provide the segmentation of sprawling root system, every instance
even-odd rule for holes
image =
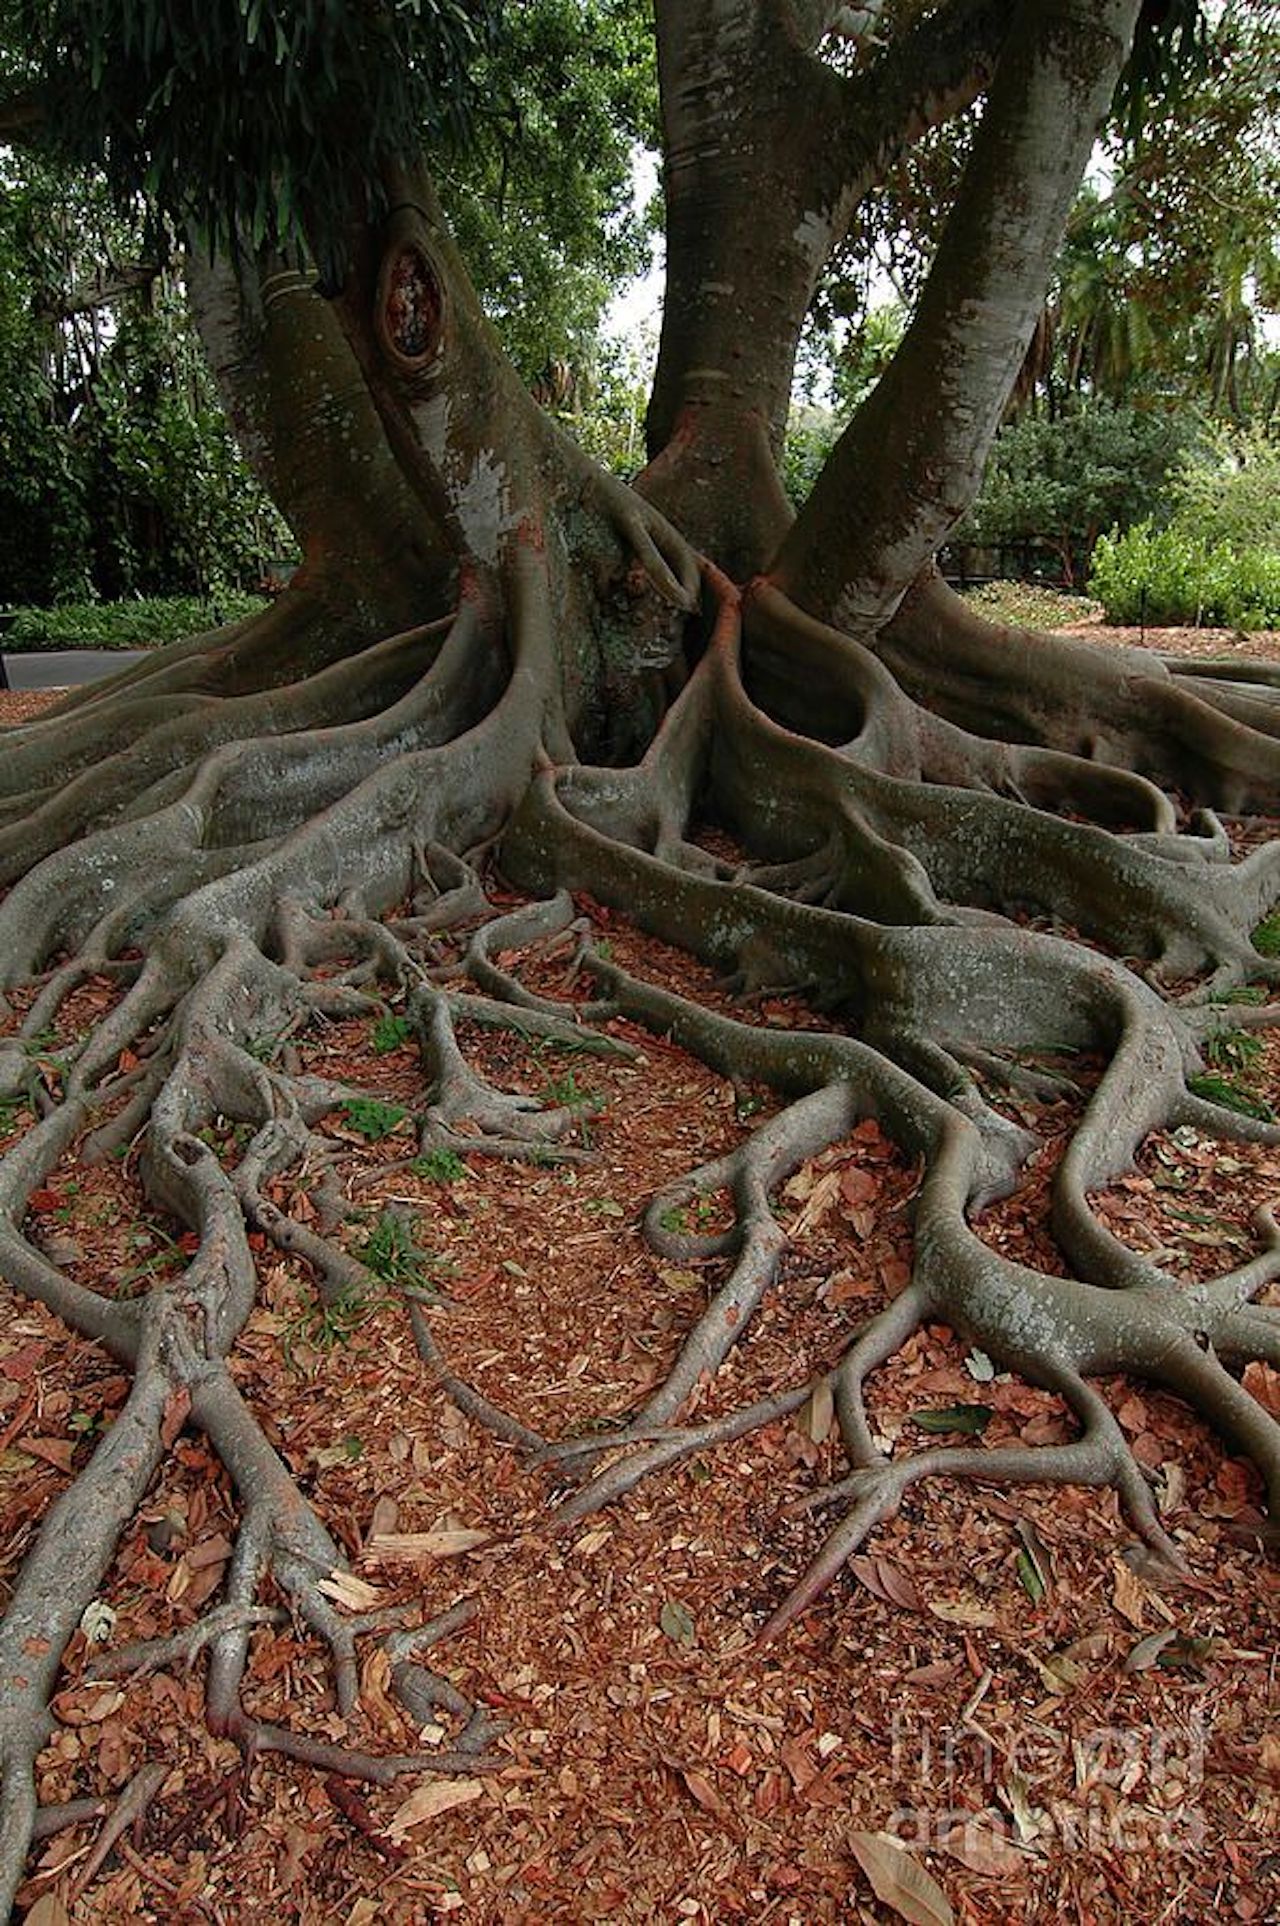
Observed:
[[[495,1087],[463,1054],[462,1020],[604,1052],[624,1050],[611,1018],[669,1037],[738,1083],[770,1085],[781,1105],[742,1142],[653,1197],[644,1229],[668,1260],[725,1259],[721,1282],[659,1386],[622,1420],[573,1439],[542,1436],[469,1385],[451,1362],[447,1315],[411,1287],[403,1295],[426,1371],[547,1474],[559,1519],[577,1520],[689,1455],[828,1398],[846,1458],[844,1476],[812,1495],[830,1527],[812,1564],[760,1631],[777,1637],[923,1478],[1111,1485],[1157,1557],[1181,1559],[1098,1379],[1121,1371],[1174,1390],[1232,1440],[1280,1502],[1280,1427],[1239,1382],[1251,1360],[1280,1368],[1279,1234],[1264,1215],[1254,1255],[1218,1277],[1188,1282],[1118,1241],[1091,1206],[1155,1130],[1280,1141],[1280,1131],[1206,1095],[1200,1046],[1218,1029],[1269,1020],[1264,994],[1230,1009],[1229,999],[1277,973],[1250,938],[1280,893],[1280,843],[1235,860],[1222,814],[1280,815],[1280,701],[1271,682],[1171,674],[1158,660],[984,628],[935,585],[917,592],[872,649],[803,615],[773,587],[739,593],[707,567],[682,656],[645,685],[657,719],[641,759],[593,767],[575,756],[544,562],[531,546],[499,597],[468,593],[453,620],[385,640],[306,672],[306,620],[257,686],[251,637],[178,652],[11,735],[0,772],[0,964],[13,1007],[0,1080],[23,1125],[0,1163],[0,1268],[9,1284],[105,1349],[132,1377],[126,1406],[45,1519],[15,1582],[0,1634],[0,1914],[7,1916],[31,1841],[78,1812],[37,1812],[33,1779],[62,1653],[182,1428],[201,1430],[233,1483],[240,1521],[224,1593],[181,1641],[187,1657],[207,1645],[207,1721],[246,1747],[377,1782],[422,1769],[476,1773],[495,1763],[496,1726],[421,1657],[459,1618],[418,1625],[340,1608],[344,1550],[284,1463],[233,1370],[264,1244],[308,1266],[327,1305],[377,1283],[324,1217],[295,1221],[269,1194],[289,1172],[322,1169],[332,1150],[317,1123],[364,1093],[305,1069],[295,1044],[315,1019],[402,1007],[421,1052],[417,1156],[584,1157],[574,1102],[546,1105]],[[791,1173],[869,1118],[919,1165],[912,1274],[816,1380],[802,1372],[743,1409],[705,1395],[768,1292],[786,1288],[776,1194]],[[949,1325],[996,1363],[1056,1392],[1075,1417],[1075,1436],[1055,1445],[955,1443],[887,1453],[863,1401],[868,1379],[928,1321]],[[241,1699],[250,1635],[283,1607],[328,1646],[339,1708],[353,1703],[357,1638],[384,1639],[401,1703],[453,1722],[452,1748],[392,1758],[351,1751],[255,1718]],[[151,1205],[184,1241],[184,1265],[138,1296],[76,1280],[31,1233],[30,1199],[64,1158],[106,1158],[133,1145]],[[1055,1178],[1053,1221],[1060,1273],[1005,1260],[978,1232],[979,1212],[1016,1187],[1037,1140],[1004,1095],[1037,1091],[1046,1047],[1105,1063]],[[737,1013],[655,987],[593,945],[574,896],[612,907],[713,965],[744,1000]],[[111,986],[110,1010],[46,1075],[33,1063],[85,985]],[[572,1000],[536,994],[510,961],[553,943],[574,956]],[[752,1019],[756,992],[797,988],[824,1014],[822,1028],[777,1030]],[[106,1655],[118,1673],[174,1657],[146,1646]],[[630,534],[651,577],[668,567],[639,528]],[[492,901],[495,874],[525,893],[520,908]]]

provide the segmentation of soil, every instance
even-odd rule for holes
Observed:
[[[555,1478],[459,1411],[420,1362],[396,1282],[338,1314],[321,1310],[306,1265],[261,1248],[261,1299],[235,1355],[237,1384],[380,1605],[413,1604],[416,1623],[470,1597],[478,1609],[432,1659],[464,1692],[509,1720],[495,1774],[365,1787],[266,1756],[251,1762],[204,1731],[198,1658],[131,1681],[90,1681],[97,1646],[74,1639],[38,1776],[41,1801],[116,1800],[148,1761],[169,1768],[140,1820],[98,1864],[99,1818],[40,1847],[23,1898],[41,1920],[380,1924],[450,1916],[472,1921],[934,1921],[1175,1922],[1280,1917],[1280,1576],[1263,1548],[1258,1478],[1176,1400],[1133,1384],[1106,1388],[1191,1570],[1181,1583],[1156,1572],[1107,1492],[919,1486],[828,1596],[773,1646],[755,1636],[813,1552],[822,1518],[803,1505],[836,1462],[829,1413],[812,1408],[665,1474],[567,1532],[554,1529]],[[667,1264],[642,1239],[639,1218],[653,1193],[756,1128],[772,1102],[624,1022],[613,1027],[642,1057],[602,1061],[480,1030],[463,1037],[471,1058],[504,1087],[575,1108],[574,1162],[514,1165],[467,1157],[415,1172],[394,1110],[419,1098],[422,1074],[410,1040],[362,1022],[317,1023],[294,1041],[304,1067],[360,1085],[381,1110],[337,1116],[348,1247],[366,1257],[380,1238],[435,1301],[426,1317],[453,1370],[523,1424],[556,1438],[608,1424],[657,1383],[720,1274],[720,1258]],[[792,1177],[776,1203],[791,1242],[781,1283],[698,1408],[700,1417],[782,1389],[837,1357],[849,1331],[906,1283],[916,1171],[871,1123]],[[127,1380],[103,1353],[0,1287],[0,1583],[8,1583],[45,1511],[125,1399]],[[198,1436],[183,1435],[101,1591],[106,1649],[182,1629],[218,1598],[237,1522],[225,1479]],[[1135,1171],[1096,1203],[1113,1230],[1178,1273],[1226,1269],[1223,1250],[1252,1250],[1251,1213],[1278,1191],[1280,1152],[1180,1132],[1148,1140]],[[1071,1434],[1059,1399],[991,1369],[943,1326],[928,1326],[871,1383],[878,1433],[906,1450],[980,1424],[982,1443],[1049,1443]],[[115,1292],[182,1261],[182,1244],[145,1204],[133,1156],[92,1166],[69,1159],[32,1198],[31,1233],[73,1277]],[[256,1632],[246,1702],[257,1717],[382,1754],[451,1743],[448,1718],[416,1731],[388,1691],[383,1654],[366,1655],[357,1712],[338,1717],[324,1652],[289,1625]],[[1082,1099],[1066,1082],[1059,1102],[1018,1106],[1045,1142],[1024,1187],[979,1226],[1000,1249],[1047,1266],[1046,1185]],[[641,975],[729,1007],[708,971],[588,905],[616,958]],[[1280,637],[1089,630],[1171,653],[1280,655]],[[1259,1033],[1227,1068],[1280,1113],[1280,1041]],[[574,995],[571,958],[555,951],[510,960],[533,988]],[[764,1025],[815,1021],[794,999],[774,996],[734,1010]],[[88,1026],[113,993],[91,982],[66,1009],[67,1027]],[[294,1177],[273,1198],[303,1222],[319,1205]],[[1280,1374],[1252,1366],[1248,1388],[1280,1416]],[[0,722],[33,714],[54,697],[0,695]],[[912,1863],[935,1881],[903,1908]],[[689,1228],[717,1228],[714,1196]],[[54,1038],[37,1074],[58,1076]]]

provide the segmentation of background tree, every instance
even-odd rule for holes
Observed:
[[[289,546],[288,533],[241,463],[190,322],[178,277],[159,233],[146,233],[141,217],[113,211],[93,174],[15,153],[8,159],[0,215],[0,450],[0,601],[36,603],[159,591],[205,591],[222,583],[256,587],[270,558]]]
[[[0,1261],[6,1277],[129,1367],[131,1398],[31,1549],[0,1632],[1,1892],[12,1893],[33,1819],[32,1771],[59,1656],[178,1425],[203,1428],[243,1507],[224,1616],[211,1621],[206,1706],[213,1729],[316,1765],[386,1778],[425,1761],[359,1756],[255,1718],[240,1695],[256,1598],[269,1575],[332,1654],[339,1707],[355,1695],[354,1631],[329,1598],[343,1553],[271,1444],[231,1365],[258,1286],[251,1231],[304,1259],[335,1296],[369,1275],[332,1229],[290,1219],[267,1189],[322,1149],[318,1121],[360,1091],[303,1071],[270,1041],[404,987],[425,1070],[420,1148],[521,1156],[573,1121],[494,1088],[464,1062],[454,1024],[467,1011],[592,1048],[591,1019],[619,1013],[671,1035],[738,1080],[772,1082],[787,1102],[751,1139],[655,1199],[647,1234],[666,1253],[728,1255],[730,1274],[631,1423],[558,1446],[478,1399],[447,1370],[422,1303],[412,1305],[419,1346],[474,1415],[584,1474],[560,1514],[573,1519],[682,1457],[829,1393],[849,1465],[828,1538],[763,1632],[778,1636],[916,1481],[933,1475],[1113,1485],[1156,1559],[1180,1558],[1096,1376],[1127,1370],[1180,1393],[1254,1458],[1274,1499],[1280,1489],[1280,1428],[1235,1375],[1253,1360],[1280,1363],[1275,1309],[1254,1302],[1280,1268],[1279,1239],[1213,1280],[1186,1286],[1116,1239],[1090,1205],[1160,1123],[1277,1139],[1197,1088],[1200,1040],[1223,1021],[1213,998],[1277,974],[1249,938],[1280,889],[1280,844],[1236,860],[1219,814],[1274,810],[1280,767],[1274,684],[990,627],[947,593],[931,560],[967,507],[1039,319],[1063,228],[1141,15],[1137,0],[965,0],[881,9],[851,68],[826,58],[847,11],[810,0],[657,1],[668,286],[642,473],[630,488],[596,466],[536,404],[481,309],[431,178],[456,159],[496,22],[478,3],[376,8],[264,0],[184,12],[122,0],[38,6],[46,63],[6,121],[75,134],[126,192],[141,182],[205,237],[190,259],[200,327],[248,453],[293,527],[305,559],[290,588],[260,620],[168,650],[10,737],[0,782],[0,955],[23,1012],[0,1063],[20,1127],[0,1166]],[[790,1169],[870,1115],[921,1165],[914,1272],[820,1378],[705,1422],[696,1403],[775,1279],[783,1240],[768,1200]],[[831,250],[904,152],[982,102],[957,151],[954,192],[900,343],[793,515],[778,471],[799,337]],[[1068,1443],[885,1454],[865,1414],[864,1379],[931,1319],[1061,1395],[1078,1426]],[[153,1204],[186,1227],[190,1259],[166,1284],[127,1302],[63,1269],[23,1231],[26,1200],[64,1154],[100,1155],[142,1133],[139,1170]],[[740,982],[799,984],[841,1017],[839,1031],[769,1030],[659,990],[588,948],[592,1001],[563,1006],[513,981],[510,956],[575,926],[570,890],[621,909]],[[982,1206],[1015,1184],[1035,1138],[1002,1104],[1024,1082],[1050,1008],[1058,1041],[1106,1063],[1054,1185],[1055,1262],[1018,1265],[982,1238]],[[25,1044],[58,1028],[84,982],[110,989],[110,1011],[67,1050],[55,1088],[32,1088]],[[670,1208],[708,1190],[728,1196],[731,1228],[709,1239],[664,1225]],[[487,851],[536,904],[499,912],[484,895]],[[483,1719],[430,1765],[474,1770]],[[218,1155],[218,1119],[241,1121],[239,1154]]]

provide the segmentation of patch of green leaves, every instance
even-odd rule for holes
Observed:
[[[1234,1112],[1266,1122],[1275,1122],[1274,1112],[1266,1101],[1254,1095],[1237,1082],[1218,1073],[1206,1073],[1188,1079],[1188,1088],[1193,1094]]]
[[[3,638],[7,653],[35,653],[43,651],[88,648],[108,650],[146,648],[181,639],[229,621],[246,619],[267,606],[264,597],[230,589],[213,596],[133,597],[115,602],[75,601],[52,607],[20,607],[13,610]]]
[[[577,1111],[596,1109],[601,1106],[602,1100],[597,1093],[579,1084],[573,1072],[569,1071],[558,1077],[547,1082],[538,1094],[540,1102],[549,1107],[565,1108]]]
[[[380,1215],[363,1241],[355,1247],[354,1253],[367,1268],[386,1283],[403,1288],[430,1289],[428,1273],[446,1268],[445,1260],[422,1249],[415,1240],[413,1225],[396,1211],[385,1210]]]
[[[378,1142],[390,1135],[402,1124],[409,1113],[404,1107],[372,1098],[359,1097],[344,1100],[341,1107],[344,1119],[350,1128],[371,1142]]]
[[[1254,947],[1260,954],[1270,957],[1280,956],[1280,910],[1275,910],[1252,931],[1252,942]]]
[[[298,1370],[297,1351],[304,1346],[316,1351],[329,1352],[350,1341],[369,1320],[392,1301],[387,1295],[352,1284],[327,1301],[317,1294],[308,1294],[294,1317],[289,1320],[282,1334],[282,1349],[286,1362],[291,1369]]]
[[[444,1185],[464,1180],[470,1174],[464,1161],[451,1149],[440,1146],[415,1159],[410,1166],[413,1173],[429,1181]]]
[[[1216,1069],[1237,1074],[1249,1074],[1256,1070],[1263,1053],[1263,1041],[1254,1033],[1238,1030],[1225,1030],[1212,1035],[1205,1043],[1204,1053],[1209,1063]]]
[[[382,1055],[390,1054],[403,1047],[412,1034],[412,1023],[405,1017],[388,1013],[378,1018],[372,1025],[370,1035],[371,1045],[375,1054]]]

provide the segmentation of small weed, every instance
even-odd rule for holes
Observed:
[[[1188,1079],[1188,1088],[1193,1094],[1237,1113],[1268,1122],[1275,1121],[1274,1114],[1269,1104],[1252,1094],[1230,1079],[1218,1074],[1205,1074]]]
[[[663,1229],[674,1234],[687,1234],[692,1230],[705,1234],[718,1212],[714,1195],[698,1191],[685,1206],[671,1206],[661,1214],[659,1221]]]
[[[415,1159],[410,1166],[414,1174],[438,1184],[448,1184],[464,1180],[469,1174],[468,1167],[458,1155],[449,1148],[440,1146]]]
[[[1264,1005],[1268,999],[1267,991],[1258,985],[1238,985],[1230,988],[1210,999],[1211,1003],[1219,1005]]]
[[[276,1056],[284,1040],[284,1031],[274,1034],[255,1037],[246,1040],[244,1046],[245,1052],[259,1062],[270,1063]]]
[[[408,1114],[405,1107],[370,1098],[352,1098],[344,1101],[341,1107],[348,1126],[371,1142],[381,1141],[396,1130]]]
[[[1276,910],[1254,928],[1252,935],[1252,942],[1255,949],[1261,954],[1269,957],[1280,956],[1280,910]]]
[[[144,1283],[171,1274],[181,1267],[185,1260],[179,1245],[165,1233],[158,1230],[136,1232],[130,1240],[136,1250],[156,1242],[161,1247],[149,1250],[135,1265],[118,1274],[116,1295],[121,1298],[132,1298]]]
[[[1256,1034],[1238,1030],[1224,1030],[1213,1035],[1206,1040],[1204,1051],[1206,1059],[1216,1069],[1238,1074],[1248,1073],[1255,1069],[1263,1053],[1263,1042]]]
[[[385,1013],[372,1024],[370,1033],[371,1045],[374,1053],[380,1055],[390,1054],[403,1047],[412,1034],[412,1025],[406,1017]]]
[[[600,1108],[602,1099],[591,1090],[579,1085],[574,1073],[570,1071],[544,1085],[543,1089],[538,1093],[540,1102],[546,1106],[565,1108],[577,1111]]]
[[[355,1254],[368,1269],[389,1284],[429,1289],[426,1271],[447,1269],[446,1260],[424,1251],[416,1244],[410,1225],[397,1213],[386,1209],[381,1214],[363,1242],[355,1248]]]
[[[604,1109],[604,1101],[598,1094],[579,1084],[572,1071],[547,1083],[539,1093],[540,1101],[547,1106],[567,1109],[575,1115],[575,1133],[581,1145],[590,1146],[591,1139],[588,1118]]]
[[[301,1372],[295,1353],[303,1344],[313,1350],[329,1352],[350,1341],[368,1320],[392,1301],[388,1296],[356,1286],[346,1288],[327,1302],[317,1295],[308,1294],[296,1314],[287,1324],[282,1334],[282,1349],[285,1360],[291,1370]]]

